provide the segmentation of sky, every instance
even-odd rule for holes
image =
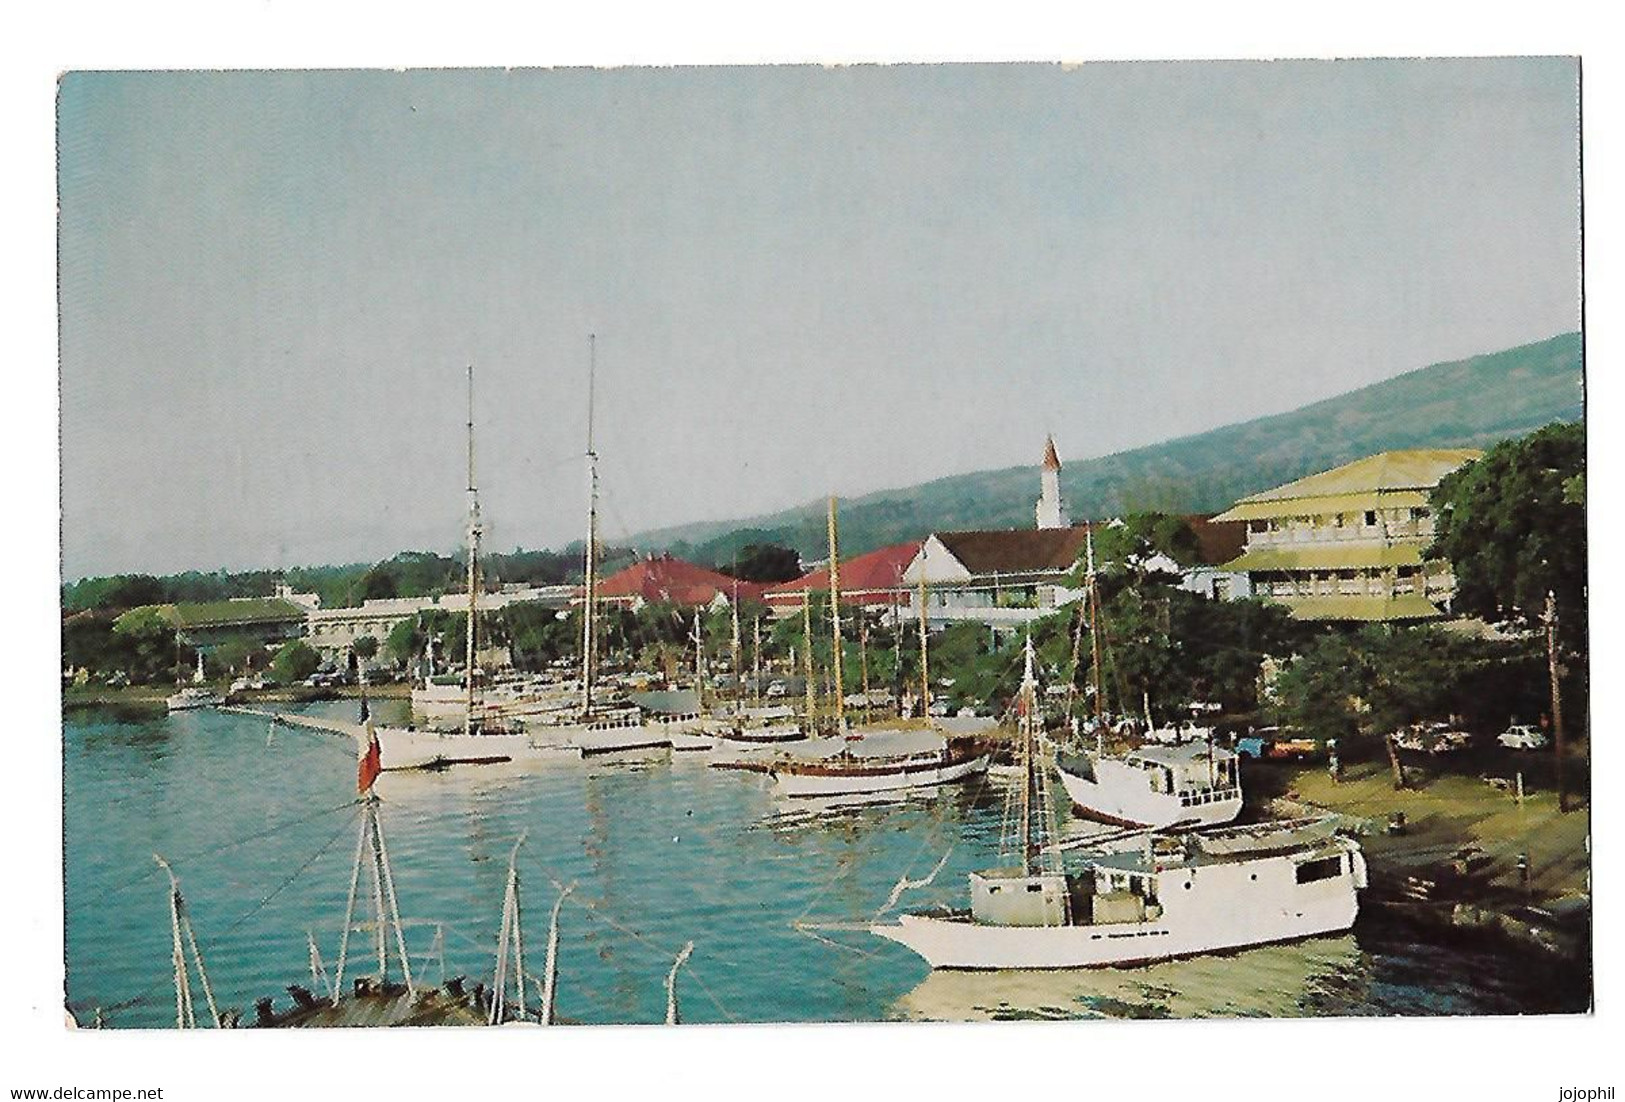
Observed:
[[[58,86],[63,570],[66,576],[376,560],[405,548],[454,549],[462,536],[466,365],[475,365],[479,476],[489,549],[561,546],[584,533],[588,333],[595,334],[604,539],[1038,460],[1046,432],[1073,461],[1286,410],[1423,366],[1579,328],[1579,203],[1576,66],[1571,59],[413,71],[69,73]]]

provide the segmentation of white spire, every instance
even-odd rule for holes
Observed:
[[[1036,526],[1040,529],[1061,528],[1068,527],[1070,523],[1065,503],[1061,495],[1059,483],[1060,464],[1053,437],[1048,436],[1041,465],[1041,494],[1036,504]]]

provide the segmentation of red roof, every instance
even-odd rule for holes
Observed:
[[[1042,463],[1043,469],[1057,471],[1061,469],[1061,464],[1051,435],[1047,439]]]
[[[648,602],[668,602],[687,606],[708,605],[721,593],[731,601],[736,591],[741,598],[759,598],[764,587],[758,583],[737,580],[728,576],[665,554],[636,562],[599,583],[598,596],[607,599],[642,599]]]
[[[865,604],[890,604],[893,592],[907,587],[902,574],[918,553],[923,541],[915,541],[879,549],[840,563],[840,580],[842,603]],[[802,594],[808,591],[829,590],[829,571],[826,567],[795,580],[777,585],[767,590],[763,598],[770,604],[800,604]]]

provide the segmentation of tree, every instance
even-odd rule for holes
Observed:
[[[132,609],[115,619],[113,630],[129,659],[129,676],[136,681],[146,681],[162,675],[176,676],[181,655],[175,627],[168,612],[161,607],[147,606]]]
[[[761,583],[776,583],[792,580],[802,575],[799,554],[791,548],[769,543],[750,543],[741,548],[732,562],[721,565],[719,571],[746,581]]]
[[[1426,557],[1449,559],[1456,576],[1455,609],[1493,621],[1512,620],[1526,629],[1538,626],[1547,592],[1555,593],[1563,641],[1571,652],[1584,650],[1587,626],[1586,523],[1584,482],[1586,441],[1584,424],[1551,424],[1521,439],[1497,444],[1481,458],[1444,477],[1432,496],[1437,532]]]
[[[352,648],[358,658],[364,661],[372,659],[379,652],[379,641],[371,635],[364,635],[354,640]]]
[[[399,594],[399,588],[394,575],[387,565],[381,564],[368,571],[362,578],[359,587],[360,600],[384,599],[393,598]]]
[[[276,655],[273,661],[273,671],[277,679],[285,685],[305,680],[321,666],[321,659],[317,652],[302,640],[293,640],[283,646]]]

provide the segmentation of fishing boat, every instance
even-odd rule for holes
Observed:
[[[1038,749],[1036,684],[1029,638],[1021,697],[1019,853],[1017,862],[969,874],[970,908],[903,914],[896,923],[872,925],[871,932],[912,949],[934,969],[1058,969],[1129,965],[1342,932],[1351,928],[1358,911],[1358,890],[1366,885],[1366,868],[1358,843],[1336,834],[1330,820],[1301,820],[1170,834],[1145,834],[1138,845],[1090,856],[1069,870],[1048,818],[1048,791]]]
[[[1218,825],[1234,820],[1243,806],[1237,755],[1209,740],[1171,745],[1147,745],[1119,756],[1083,755],[1062,759],[1057,772],[1073,807],[1084,817],[1119,826],[1161,829]]]
[[[1216,745],[1213,731],[1208,728],[1155,728],[1148,723],[1147,744],[1124,754],[1108,755],[1102,742],[1107,725],[1100,672],[1099,603],[1091,533],[1086,532],[1086,595],[1092,647],[1095,751],[1064,756],[1058,763],[1058,774],[1074,809],[1083,817],[1120,826],[1158,829],[1210,826],[1234,821],[1243,807],[1239,759],[1231,750]]]
[[[857,795],[944,784],[985,773],[992,757],[980,740],[948,737],[937,731],[887,731],[883,739],[881,732],[847,728],[844,712],[836,499],[831,495],[828,505],[828,534],[830,554],[830,590],[835,720],[835,745],[822,754],[803,750],[773,760],[770,770],[777,794],[788,797],[823,797]],[[924,653],[926,635],[923,600],[921,610],[921,646]],[[887,746],[901,739],[909,745]],[[922,658],[922,677],[926,667]],[[928,693],[928,678],[923,687]]]

